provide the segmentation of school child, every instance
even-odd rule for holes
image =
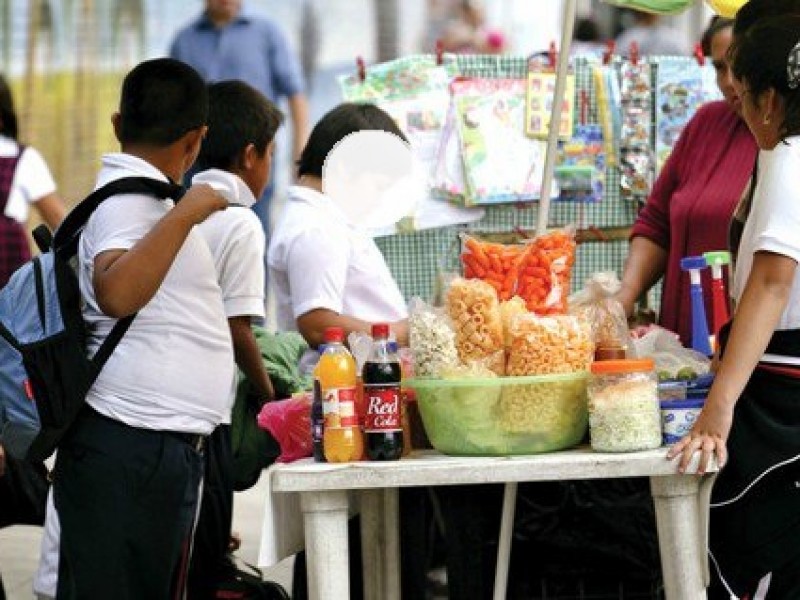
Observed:
[[[54,503],[61,523],[58,598],[165,599],[182,597],[204,463],[205,439],[228,415],[235,368],[230,334],[211,252],[195,225],[228,205],[224,197],[207,185],[195,185],[176,203],[133,194],[110,197],[90,217],[79,243],[78,268],[90,352],[95,351],[117,319],[136,313],[134,320],[87,395],[87,405],[58,449],[54,472]],[[98,186],[128,175],[178,182],[194,161],[207,130],[208,94],[202,78],[189,66],[169,58],[139,63],[123,80],[119,109],[111,119],[122,152],[104,155],[97,180]]]
[[[274,138],[283,118],[279,110],[256,89],[242,81],[230,80],[209,85],[209,128],[195,166],[199,170],[192,183],[208,183],[229,201],[229,208],[206,219],[199,227],[210,248],[217,271],[237,364],[262,402],[274,399],[274,391],[251,326],[251,320],[265,318],[264,278],[265,233],[257,216],[251,209],[269,182],[274,149]],[[206,470],[199,517],[195,533],[188,583],[188,600],[213,599],[221,582],[234,576],[235,568],[228,557],[231,534],[234,490],[230,419],[229,415],[209,438],[206,453]]]

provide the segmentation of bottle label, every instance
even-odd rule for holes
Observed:
[[[323,391],[323,404],[324,428],[341,428],[358,426],[358,419],[355,410],[355,405],[356,391],[355,387],[349,387],[345,388],[328,388]]]
[[[401,431],[400,412],[400,390],[399,385],[371,385],[365,384],[366,410],[365,431]]]

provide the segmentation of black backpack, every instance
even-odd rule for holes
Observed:
[[[11,456],[40,462],[50,456],[84,404],[85,397],[112,352],[133,321],[135,315],[120,319],[91,359],[86,355],[86,330],[81,311],[82,301],[74,262],[80,237],[91,214],[108,197],[124,194],[142,194],[161,198],[180,198],[183,188],[177,185],[146,177],[129,177],[116,180],[94,191],[69,213],[52,238],[44,225],[34,233],[42,253],[19,268],[0,292],[0,443]]]

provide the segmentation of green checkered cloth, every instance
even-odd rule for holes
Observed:
[[[403,233],[375,239],[406,300],[416,296],[433,302],[441,292],[443,275],[459,272],[460,232],[483,233],[505,233],[517,230],[536,231],[538,203],[488,205],[484,219],[471,224]],[[621,198],[619,188],[619,171],[617,167],[607,167],[603,201],[592,203],[568,202],[551,202],[548,227],[555,228],[572,225],[581,230],[627,227],[632,225],[643,197],[633,201]],[[628,242],[624,240],[604,240],[600,231],[597,240],[583,241],[578,247],[572,275],[572,292],[580,289],[592,273],[611,270],[620,274],[628,251]],[[445,55],[445,62],[455,61],[458,75],[470,77],[503,78],[527,78],[528,60],[523,56]],[[598,123],[596,94],[592,69],[597,63],[585,58],[576,58],[573,68],[576,79],[576,93],[578,97],[585,90],[589,104],[586,123]],[[656,57],[649,60],[654,91],[659,60],[684,61],[689,65],[696,59],[688,57]],[[647,304],[652,307],[660,306],[660,284],[648,292]],[[655,114],[650,140],[655,144]],[[616,57],[612,65],[619,70],[622,59]],[[574,102],[576,113],[581,107]]]
[[[430,301],[436,300],[441,291],[442,275],[459,272],[460,232],[485,233],[504,233],[516,230],[535,231],[537,223],[538,202],[520,204],[506,204],[485,206],[486,216],[473,224],[418,231],[377,238],[376,242],[386,259],[390,269],[406,299],[417,296]],[[619,171],[614,167],[607,169],[604,199],[597,203],[551,202],[549,228],[572,225],[580,229],[592,228],[625,227],[631,225],[636,216],[636,205],[619,197]],[[579,244],[572,279],[573,290],[579,289],[592,272],[604,270],[621,271],[628,248],[628,241],[603,241],[600,239]],[[455,57],[446,56],[444,60],[456,60],[460,76],[498,78],[526,78],[528,68],[527,58],[519,56],[460,55]],[[576,92],[579,96],[584,89],[589,100],[588,123],[597,123],[597,109],[591,63],[583,58],[575,61]]]

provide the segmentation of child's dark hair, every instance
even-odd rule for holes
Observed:
[[[701,46],[704,57],[710,57],[712,53],[712,43],[715,36],[722,31],[733,26],[734,20],[716,15],[711,18],[709,24],[703,34],[701,40]]]
[[[0,133],[7,137],[17,140],[18,136],[18,121],[14,106],[13,98],[10,87],[4,76],[0,75]]]
[[[248,144],[253,144],[259,156],[263,155],[283,121],[283,116],[279,109],[262,94],[250,85],[238,80],[216,82],[208,86],[209,99],[208,132],[203,142],[197,161],[197,166],[202,169],[215,168],[230,171],[239,166],[242,153]]]
[[[733,32],[734,37],[736,38],[742,35],[760,20],[775,16],[790,15],[800,15],[800,0],[748,0],[737,12],[735,16]]]
[[[403,141],[408,141],[395,122],[387,113],[375,105],[367,104],[343,103],[333,109],[323,116],[313,129],[298,161],[298,176],[309,175],[321,178],[324,162],[329,153],[336,145],[340,141],[348,135],[359,131],[372,130],[384,131],[398,135]]]
[[[800,134],[800,75],[789,76],[788,63],[791,53],[796,61],[800,58],[800,47],[795,48],[800,41],[800,16],[792,15],[781,15],[767,18],[759,21],[734,41],[732,52],[733,61],[732,66],[734,78],[742,82],[748,94],[755,102],[767,89],[774,88],[784,101],[784,117],[780,132],[782,138]]]
[[[183,62],[167,58],[162,58],[142,62],[129,72],[123,82],[119,110],[121,117],[119,134],[121,143],[141,143],[162,147],[172,144],[188,132],[206,124],[208,111],[208,92],[202,77],[191,67]]]

